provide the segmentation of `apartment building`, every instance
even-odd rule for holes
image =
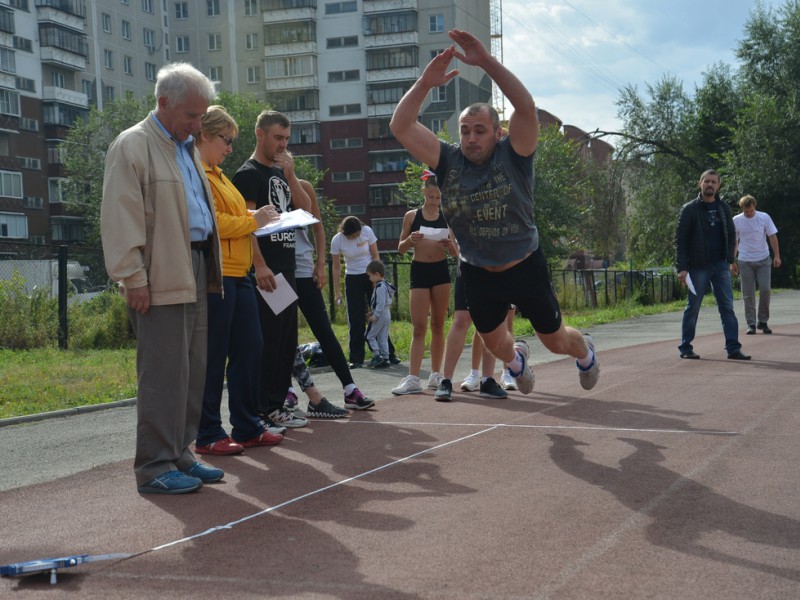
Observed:
[[[139,98],[151,96],[157,70],[172,59],[191,62],[226,90],[252,94],[292,118],[292,150],[326,172],[319,193],[334,200],[340,215],[355,214],[374,227],[384,249],[395,248],[406,206],[397,189],[409,157],[387,128],[394,107],[434,54],[449,46],[448,30],[455,27],[472,31],[490,48],[490,3],[486,0],[0,0],[0,239],[38,243],[80,243],[83,239],[82,218],[70,213],[61,201],[60,182],[64,177],[60,145],[74,121],[87,115],[89,107],[129,95]],[[419,117],[431,129],[457,131],[458,108],[474,102],[492,99],[491,82],[480,69],[461,64],[459,76],[431,94]]]

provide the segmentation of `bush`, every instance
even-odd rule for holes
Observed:
[[[49,296],[46,290],[35,290],[31,296],[27,295],[23,279],[16,272],[11,279],[0,281],[0,347],[20,350],[53,345],[57,339],[58,327],[58,302]]]
[[[69,348],[74,349],[119,349],[131,347],[134,338],[129,319],[125,299],[114,290],[108,290],[88,301],[71,305],[68,310],[69,328]]]

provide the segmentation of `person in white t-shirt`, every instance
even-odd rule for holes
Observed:
[[[777,268],[781,266],[780,254],[776,228],[769,214],[756,210],[756,200],[752,195],[746,195],[739,200],[739,205],[743,212],[733,218],[736,234],[736,254],[738,259],[734,266],[734,272],[739,274],[745,310],[745,316],[748,327],[747,334],[754,335],[757,328],[767,335],[773,333],[768,325],[771,290],[771,266]],[[756,317],[755,295],[756,283],[759,290],[758,312]],[[774,253],[771,259],[769,250],[770,245]]]
[[[365,342],[367,306],[373,291],[373,286],[366,272],[367,266],[374,260],[379,260],[377,245],[377,238],[370,226],[364,225],[356,216],[349,216],[344,218],[339,227],[339,232],[332,237],[330,249],[332,260],[332,276],[337,305],[342,303],[341,286],[341,257],[345,262],[345,292],[349,330],[349,339],[350,369],[363,367],[365,352]],[[389,343],[390,361],[393,365],[398,363],[393,345],[390,338]]]

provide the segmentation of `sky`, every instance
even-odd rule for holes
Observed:
[[[735,48],[745,36],[745,26],[755,2],[751,0],[502,0],[503,18],[503,62],[530,90],[538,107],[555,115],[565,123],[589,132],[596,130],[619,131],[622,124],[617,117],[617,101],[620,89],[633,84],[644,96],[647,84],[654,84],[666,75],[673,76],[683,83],[684,90],[693,97],[696,85],[702,84],[702,74],[715,64],[721,62],[737,67]],[[761,0],[766,8],[777,8],[785,3],[781,0]]]

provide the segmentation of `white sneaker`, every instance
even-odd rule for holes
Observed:
[[[443,375],[438,372],[434,372],[430,374],[428,381],[428,389],[432,389],[437,390],[440,384],[443,379]]]
[[[422,388],[420,382],[419,377],[411,375],[408,375],[402,380],[400,385],[391,390],[391,394],[398,395],[416,394],[422,392]]]
[[[599,379],[600,369],[598,360],[596,354],[594,354],[592,364],[588,369],[582,369],[578,363],[579,378],[581,386],[586,390],[591,390],[597,383]],[[590,349],[594,353],[594,344],[590,334],[584,334],[585,341]]]
[[[305,427],[308,423],[307,419],[295,415],[282,407],[282,408],[274,411],[268,415],[270,420],[279,426],[290,428],[298,428]]]
[[[513,377],[509,374],[507,369],[504,369],[502,373],[501,378],[500,384],[503,389],[508,390],[517,390],[517,385]]]
[[[471,372],[460,385],[461,391],[475,391],[479,390],[481,377],[479,373],[475,372]]]

